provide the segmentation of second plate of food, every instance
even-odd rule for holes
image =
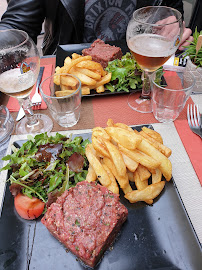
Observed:
[[[76,53],[77,54],[81,55],[83,49],[90,48],[90,47],[92,43],[82,43],[80,44],[72,44],[62,45],[58,45],[56,55],[56,66],[63,67],[64,65],[64,60],[68,57],[72,57],[72,54]],[[95,89],[91,89],[89,94],[82,93],[84,94],[81,95],[86,97],[101,96],[105,96],[121,94],[126,94],[134,92],[141,91],[141,87],[138,86],[135,90],[129,87],[127,89],[123,90],[122,89],[118,91],[112,91],[108,90],[105,86],[105,91],[103,92],[98,93]],[[125,40],[122,40],[118,41],[114,41],[106,42],[107,44],[121,48],[122,54],[125,55],[129,50],[128,48]],[[112,82],[116,84],[116,81]]]

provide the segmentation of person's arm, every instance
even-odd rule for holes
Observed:
[[[0,30],[13,28],[23,30],[27,32],[32,39],[36,42],[37,40],[37,36],[40,34],[45,15],[44,5],[44,1],[42,0],[10,0],[7,11],[3,14],[0,24]]]

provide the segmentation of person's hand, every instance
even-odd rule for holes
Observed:
[[[183,50],[185,49],[184,46],[188,46],[190,43],[191,42],[194,40],[193,36],[191,36],[192,32],[193,31],[189,28],[184,28],[183,34],[182,37],[178,50]],[[184,21],[183,24],[185,25]]]
[[[169,16],[169,17],[163,20],[157,22],[156,24],[158,24],[158,34],[166,37],[170,39],[174,38],[177,34],[179,31],[179,27],[174,22],[176,21],[176,17],[174,16]],[[178,50],[182,50],[186,49],[183,47],[186,46],[190,44],[193,40],[193,36],[191,36],[192,32],[193,31],[189,28],[186,28],[185,26],[185,22],[183,22],[183,32],[182,36]],[[162,28],[161,26],[162,24]]]

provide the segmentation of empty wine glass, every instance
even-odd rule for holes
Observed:
[[[151,74],[163,65],[176,51],[179,46],[183,31],[183,27],[182,16],[180,12],[172,8],[164,6],[147,6],[134,11],[133,16],[128,25],[126,35],[127,44],[132,54],[143,71],[142,77],[143,79],[142,93],[138,99],[134,93],[128,96],[128,105],[133,109],[139,112],[145,113],[152,112],[150,92],[150,78]]]
[[[48,132],[52,130],[53,124],[52,120],[48,116],[41,114],[34,114],[32,108],[32,104],[29,98],[29,96],[36,81],[39,73],[40,63],[40,59],[39,54],[37,48],[35,44],[25,31],[18,30],[14,29],[4,30],[0,31],[0,91],[10,96],[18,99],[20,105],[23,106],[24,112],[25,110],[26,117],[19,122],[16,126],[16,134],[36,133],[43,132]]]

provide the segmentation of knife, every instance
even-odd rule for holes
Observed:
[[[20,121],[25,115],[25,113],[23,107],[21,106],[19,110],[18,114],[16,118],[16,121]],[[42,72],[40,72],[39,73],[37,80],[37,84],[40,84],[43,74],[44,68],[44,66]],[[41,71],[41,67],[40,70]]]
[[[16,121],[18,121],[22,119],[25,115],[25,113],[23,107],[21,106],[19,110],[18,114],[16,118]]]

